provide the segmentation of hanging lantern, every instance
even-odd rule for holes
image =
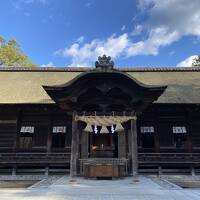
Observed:
[[[109,132],[106,126],[102,126],[101,131],[100,129],[100,133],[104,134],[109,133]]]
[[[118,123],[116,126],[115,131],[119,131],[118,132],[125,130],[124,129],[121,123]]]
[[[84,130],[84,131],[89,132],[93,132],[92,126],[89,124],[87,124],[87,125]]]

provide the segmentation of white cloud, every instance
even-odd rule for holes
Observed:
[[[124,24],[121,28],[121,31],[123,31],[127,28],[126,27]]]
[[[55,55],[61,55],[65,57],[71,57],[72,61],[71,66],[86,66],[90,65],[96,60],[99,55],[107,54],[114,58],[121,56],[129,57],[139,55],[157,55],[160,47],[168,45],[173,41],[177,41],[177,33],[173,32],[167,35],[167,30],[165,27],[161,27],[152,30],[149,34],[149,38],[146,40],[133,43],[127,33],[125,33],[119,36],[112,35],[112,36],[104,40],[100,40],[96,39],[92,40],[90,43],[80,44],[78,41],[71,45],[71,46],[64,49],[61,49],[55,52]]]
[[[132,35],[136,35],[141,33],[142,29],[145,29],[148,35],[146,40],[142,40],[132,44],[128,51],[128,56],[143,55],[157,55],[161,47],[164,47],[173,43],[177,41],[184,36],[195,36],[200,37],[200,11],[199,13],[200,7],[200,0],[195,0],[191,1],[185,0],[167,0],[163,1],[157,0],[139,0],[138,8],[149,17],[142,27],[138,26],[135,27]]]
[[[81,37],[77,38],[76,42],[80,44],[81,42],[82,44],[84,40],[84,36],[79,36]]]
[[[133,30],[131,34],[133,36],[140,35],[142,33],[143,27],[142,25],[136,25]]]
[[[145,13],[148,17],[147,21],[144,23],[143,28],[146,28],[146,31],[149,32],[147,40],[140,41],[132,46],[131,49],[133,53],[128,55],[136,55],[141,54],[156,55],[159,53],[159,49],[176,41],[185,36],[195,36],[200,37],[200,11],[199,13],[200,7],[200,0],[195,0],[191,1],[185,0],[167,0],[163,1],[157,0],[139,0],[138,6],[141,11]],[[141,52],[146,49],[143,53]]]
[[[185,36],[189,35],[200,36],[200,22],[199,24],[200,16],[200,0],[194,0],[190,1],[186,0],[167,0],[163,1],[157,0],[139,0],[140,4],[140,9],[141,9],[145,10],[149,17],[146,23],[148,25],[146,25],[149,29],[153,29],[158,27],[163,26],[167,27],[169,33],[175,31],[179,34],[179,37]]]
[[[136,25],[131,33],[124,33],[118,36],[114,35],[108,38],[103,40],[95,39],[89,42],[80,44],[78,41],[62,50],[58,50],[56,53],[64,56],[65,57],[71,57],[72,61],[72,65],[87,65],[92,63],[96,59],[98,55],[107,54],[115,58],[119,56],[130,57],[140,55],[153,55],[155,56],[159,54],[160,48],[170,45],[175,42],[186,36],[191,36],[200,37],[200,0],[191,0],[193,1],[185,0],[138,0],[138,8],[143,16],[146,20],[142,23]],[[134,36],[141,37],[141,39],[135,41]],[[126,27],[122,27],[122,31],[123,29]]]
[[[193,55],[189,57],[177,64],[177,67],[192,67],[192,65],[194,61],[195,58],[197,58],[197,55]]]
[[[142,10],[140,11],[144,11],[149,7],[150,7],[153,2],[153,0],[138,0],[138,6],[137,4],[138,9]]]
[[[59,50],[54,53],[57,55],[61,55],[65,57],[69,57],[68,56],[72,58],[72,62],[71,66],[87,66],[95,61],[99,55],[101,55],[105,54],[109,55],[113,58],[115,58],[119,56],[124,53],[125,49],[128,45],[129,41],[128,40],[128,35],[126,34],[122,34],[122,35],[118,37],[114,35],[113,35],[105,40],[96,40],[98,39],[93,40],[89,43],[86,43],[82,45],[77,42],[68,47],[63,50]]]
[[[40,66],[42,67],[53,67],[54,65],[52,61],[51,61],[47,64],[44,64]]]
[[[178,40],[178,35],[176,31],[168,33],[168,29],[165,27],[159,27],[154,29],[153,29],[150,31],[148,39],[134,43],[130,44],[130,46],[127,51],[127,55],[128,57],[132,56],[141,55],[157,55],[159,52],[159,48],[170,44],[173,42]]]

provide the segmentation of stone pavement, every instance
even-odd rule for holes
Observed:
[[[166,186],[162,181],[157,180],[159,179],[142,176],[139,177],[140,182],[133,182],[131,178],[127,178],[119,180],[89,180],[78,178],[76,183],[70,183],[67,176],[64,176],[59,179],[55,179],[55,180],[50,186],[48,183],[47,187],[40,187],[40,185],[26,189],[0,189],[0,200],[200,200],[200,189],[183,189],[179,187],[169,187],[170,183],[166,182]]]

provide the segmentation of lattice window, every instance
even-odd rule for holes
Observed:
[[[172,129],[173,133],[177,134],[178,133],[187,133],[187,130],[185,126],[173,126]]]
[[[56,133],[66,133],[66,126],[54,126],[53,129],[53,131],[51,132]]]
[[[33,126],[22,126],[20,132],[21,133],[34,133],[35,127]]]
[[[152,126],[141,126],[140,129],[141,133],[154,133],[154,127]]]

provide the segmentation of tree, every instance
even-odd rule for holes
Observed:
[[[196,66],[200,67],[200,55],[195,58],[193,64],[192,62],[192,66]]]
[[[5,45],[6,40],[2,37],[0,35],[0,46]]]
[[[12,46],[16,48],[16,49],[20,48],[20,45],[16,39],[11,39],[9,40],[8,40],[7,44]]]
[[[23,53],[21,48],[20,45],[16,39],[5,40],[3,37],[0,37],[0,65],[6,66],[10,66],[27,67],[35,67],[38,65],[33,64],[31,60]]]

